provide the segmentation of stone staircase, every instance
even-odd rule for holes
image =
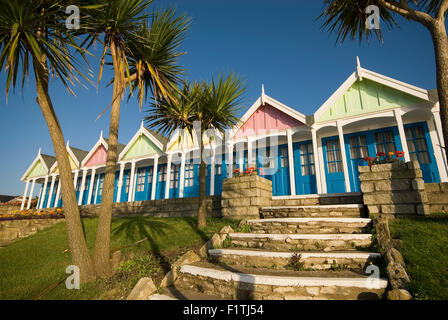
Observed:
[[[292,299],[296,300],[311,299],[379,299],[383,297],[388,283],[386,279],[377,278],[373,280],[365,271],[366,267],[380,259],[380,254],[366,251],[372,243],[371,220],[364,217],[364,207],[358,204],[328,205],[287,205],[260,208],[260,219],[248,220],[242,229],[246,232],[230,233],[221,248],[211,248],[208,253],[208,260],[182,266],[178,271],[178,277],[174,285],[175,290],[199,293],[223,299]],[[166,294],[167,299],[173,298],[171,294]],[[158,299],[165,297],[158,295]]]

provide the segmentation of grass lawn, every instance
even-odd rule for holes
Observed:
[[[410,287],[410,291],[416,299],[448,299],[448,214],[437,214],[427,218],[413,219],[399,219],[391,220],[390,225],[391,233],[394,238],[398,238],[402,240],[402,246],[401,251],[406,263],[406,270],[411,279]]]
[[[153,277],[157,283],[169,269],[169,265],[181,255],[190,249],[197,248],[225,225],[230,225],[236,229],[237,221],[209,218],[207,229],[201,230],[196,229],[196,218],[161,218],[139,217],[131,218],[114,219],[112,223],[112,231],[111,244],[112,250],[120,248],[124,258],[117,273],[110,279],[104,280],[100,279],[84,285],[78,290],[67,290],[64,283],[40,297],[40,299],[118,299],[126,297],[139,278],[145,276]],[[16,242],[5,248],[0,248],[0,299],[32,299],[42,293],[45,289],[66,277],[65,270],[71,263],[71,257],[68,247],[65,221],[27,238]],[[94,243],[97,223],[96,219],[83,219],[84,228],[89,247],[92,251]],[[130,245],[145,238],[149,239],[137,245]]]

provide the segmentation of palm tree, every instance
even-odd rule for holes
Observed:
[[[181,68],[177,66],[177,58],[183,53],[177,52],[188,26],[189,20],[182,16],[175,19],[175,10],[154,13],[149,26],[146,21],[149,15],[145,13],[153,0],[109,0],[106,5],[93,10],[89,13],[89,17],[85,20],[82,32],[86,34],[85,43],[87,48],[102,36],[103,49],[98,84],[101,78],[107,52],[111,56],[114,73],[113,86],[113,96],[111,104],[111,115],[110,119],[104,190],[98,226],[93,260],[96,272],[99,276],[110,275],[111,271],[109,260],[110,250],[110,231],[113,203],[115,175],[118,157],[117,150],[121,100],[127,88],[133,89],[138,87],[139,93],[140,107],[149,89],[154,96],[170,99],[182,72]],[[90,0],[90,5],[99,5],[104,4],[104,0]]]
[[[436,72],[438,95],[440,107],[440,114],[444,141],[447,143],[448,138],[448,40],[446,31],[445,20],[448,8],[448,0],[402,0],[398,1],[380,0],[324,0],[325,8],[324,12],[318,17],[324,19],[322,27],[337,34],[337,40],[342,42],[348,37],[354,40],[357,36],[361,42],[363,35],[368,40],[373,30],[366,28],[366,8],[370,5],[376,5],[379,9],[380,21],[385,23],[389,28],[398,27],[398,23],[393,16],[399,15],[405,18],[419,23],[429,30],[434,46],[436,65]],[[374,29],[375,34],[381,41],[381,29]],[[448,157],[448,149],[444,146],[445,151]]]
[[[15,88],[18,80],[22,77],[21,83],[22,88],[31,66],[34,75],[37,95],[37,100],[49,130],[59,168],[62,194],[64,205],[69,243],[72,256],[72,263],[80,268],[81,282],[94,277],[94,270],[84,236],[75,194],[71,168],[66,148],[64,137],[49,94],[50,75],[59,79],[71,93],[71,87],[74,83],[71,79],[78,82],[77,75],[83,72],[77,60],[72,54],[73,48],[81,52],[74,38],[69,33],[63,22],[66,18],[64,14],[65,8],[69,5],[68,1],[22,0],[24,1],[3,0],[0,9],[0,68],[7,72],[6,91],[7,96],[11,86]],[[74,4],[75,0],[69,3]]]
[[[204,135],[206,130],[216,130],[224,134],[226,129],[235,125],[239,120],[237,116],[239,109],[240,100],[245,90],[243,81],[231,73],[226,79],[221,75],[218,80],[212,79],[211,83],[184,83],[182,92],[177,95],[175,100],[167,100],[163,98],[158,101],[151,103],[147,111],[149,115],[145,119],[149,127],[155,129],[161,133],[171,135],[176,129],[183,129],[188,131],[192,136],[194,128],[194,122],[198,120],[201,124],[200,134],[200,152],[201,158],[199,174],[199,179],[198,228],[204,228],[206,224],[206,164],[203,158],[204,148]]]

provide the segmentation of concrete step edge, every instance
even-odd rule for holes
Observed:
[[[270,223],[274,222],[281,223],[297,223],[316,222],[320,222],[343,223],[361,223],[368,224],[372,222],[372,220],[368,218],[355,218],[323,217],[312,217],[308,218],[273,218],[261,219],[247,220],[247,224],[256,223]]]
[[[248,250],[228,249],[212,249],[208,251],[209,255],[217,256],[230,255],[246,256],[265,257],[285,258],[289,258],[294,255],[294,252],[285,252],[263,251]],[[353,259],[361,259],[378,258],[382,255],[378,253],[360,252],[298,252],[301,256],[302,259],[311,258],[337,258],[344,259],[342,258]]]
[[[312,208],[321,209],[329,209],[336,208],[345,209],[350,208],[348,209],[357,208],[361,209],[365,207],[364,206],[363,204],[343,204],[339,205],[318,205],[298,206],[276,206],[264,207],[260,208],[263,210],[282,209],[308,209]]]
[[[345,287],[351,287],[375,289],[383,289],[387,287],[388,283],[387,279],[374,279],[377,281],[371,281],[364,277],[354,278],[342,278],[320,277],[295,277],[281,276],[259,275],[218,270],[211,268],[207,268],[189,265],[185,265],[181,267],[180,272],[196,276],[201,276],[229,282],[233,281],[257,285],[270,285],[284,287],[294,287],[298,286],[303,287],[328,287],[332,286]]]
[[[268,238],[272,240],[286,240],[288,237],[292,240],[364,240],[373,238],[371,234],[268,234],[246,233],[228,233],[231,238],[257,239]]]

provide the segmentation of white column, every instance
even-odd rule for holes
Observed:
[[[295,175],[294,158],[293,148],[292,141],[292,132],[289,128],[287,131],[288,152],[289,171],[290,179],[290,185],[291,195],[296,195]]]
[[[156,187],[158,179],[157,180],[158,172],[158,158],[156,158],[154,159],[153,174],[152,188],[151,193],[151,200],[155,200]]]
[[[48,182],[48,176],[46,176],[45,179],[43,190],[41,198],[43,198],[38,202],[40,202],[38,207],[37,208],[37,209],[41,209],[44,208],[44,204],[46,195],[46,191]]]
[[[47,205],[46,203],[46,208],[50,208],[52,197],[52,196],[54,189],[54,184],[56,179],[56,175],[53,175],[52,178],[51,182],[50,187],[48,198]]]
[[[83,200],[83,195],[85,188],[85,183],[87,172],[89,170],[85,169],[84,168],[83,173],[81,184],[80,192],[78,201],[78,205],[81,205]]]
[[[402,150],[405,154],[405,161],[408,162],[410,161],[409,149],[408,148],[407,141],[403,124],[402,119],[401,111],[395,108],[394,113],[397,122],[400,138],[403,150]]]
[[[29,197],[27,208],[28,209],[30,209],[31,205],[31,202],[34,190],[36,179],[33,179],[30,192]]]
[[[226,161],[228,161],[228,163],[226,163],[228,169],[227,176],[229,178],[233,177],[233,170],[234,172],[233,163],[233,145],[232,143],[228,143],[227,146],[228,157],[226,157]]]
[[[186,154],[183,152],[181,156],[180,176],[179,181],[179,198],[183,198],[184,185],[185,173],[185,166]]]
[[[323,194],[322,185],[321,164],[318,149],[318,144],[316,130],[313,128],[311,128],[312,138],[313,152],[316,178],[317,192],[319,194]]]
[[[343,133],[343,128],[340,122],[341,121],[337,121],[337,126],[339,135],[340,149],[342,157],[344,174],[345,182],[346,192],[351,192],[350,182],[349,178],[348,169],[348,165],[346,156],[345,143]]]
[[[135,166],[135,161],[132,161],[131,166],[130,180],[128,196],[128,202],[132,202],[132,199],[133,187],[132,187],[134,182]]]
[[[99,190],[100,177],[100,173],[98,176],[96,185],[95,190],[93,204],[96,204]]]
[[[29,185],[30,180],[26,180],[26,184],[24,192],[22,201],[21,208],[20,210],[24,210],[25,203],[27,198],[27,193]]]
[[[434,143],[437,140],[433,141],[434,149],[438,149],[440,151],[443,161],[443,165],[444,167],[442,171],[444,171],[446,175],[447,173],[448,175],[448,161],[446,157],[446,153],[444,148],[441,147],[445,147],[444,137],[443,136],[442,125],[439,111],[432,111],[434,119],[435,129],[437,133],[438,141],[438,145],[434,145]],[[441,182],[445,182],[447,181],[443,181]],[[440,168],[439,171],[441,171]]]
[[[77,184],[77,183],[79,175],[79,170],[75,170],[74,178],[73,182],[74,180],[74,187],[76,190]]]
[[[319,137],[317,140],[318,158],[320,173],[320,177],[321,177],[320,181],[321,185],[321,190],[323,194],[327,194],[326,177],[325,167],[323,150],[322,141]]]
[[[445,150],[439,146],[443,145],[440,142],[434,123],[432,119],[427,121],[428,128],[432,146],[433,146],[434,155],[437,165],[441,182],[446,182],[448,181],[448,177],[447,166],[445,160]]]
[[[123,179],[125,166],[125,163],[121,163],[123,164],[120,164],[120,169],[118,185],[117,196],[117,201],[115,202],[121,202],[121,195],[123,183]]]
[[[96,168],[93,168],[91,174],[91,176],[89,190],[87,202],[88,205],[92,204],[91,203],[91,201],[94,185],[95,176],[96,172]]]
[[[165,191],[165,199],[169,199],[170,184],[171,180],[171,155],[168,155],[167,158],[167,175]]]
[[[40,207],[40,203],[42,199],[41,194],[42,196],[43,189],[43,185],[42,185],[39,192],[38,199],[37,203],[36,208],[39,208]]]
[[[55,201],[55,207],[58,207],[59,200],[60,196],[61,186],[61,182],[59,178],[58,185]]]
[[[253,140],[249,138],[247,138],[248,154],[248,168],[253,166],[254,165],[253,160]]]
[[[136,166],[135,170],[133,183],[132,190],[132,202],[135,201],[135,196],[137,188],[138,176],[138,167]]]
[[[244,171],[244,148],[241,149],[243,150],[238,150],[238,147],[237,150],[236,157],[237,155],[239,162],[238,162],[239,164],[240,169],[239,167],[239,169],[241,173]]]
[[[211,147],[211,151],[210,153],[211,157],[211,161],[210,166],[211,164],[210,177],[210,195],[213,196],[214,194],[215,176],[215,154],[214,149],[215,148]]]

